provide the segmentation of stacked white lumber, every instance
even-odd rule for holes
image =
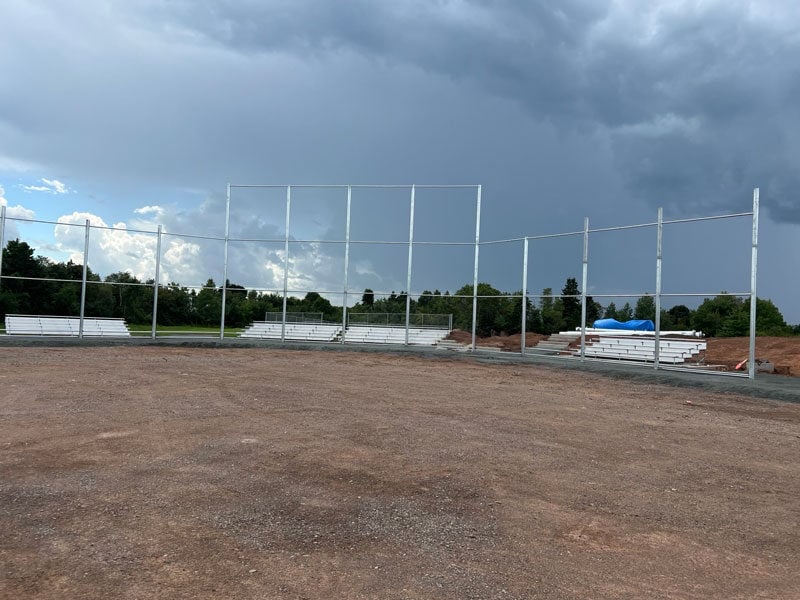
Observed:
[[[594,341],[587,342],[585,349],[585,356],[595,358],[605,358],[644,362],[655,362],[655,339],[651,337],[612,337],[604,336]],[[667,338],[659,341],[659,362],[669,364],[681,364],[691,359],[702,351],[706,349],[706,342],[699,340]],[[576,350],[575,354],[580,356],[580,350]]]
[[[605,329],[592,328],[586,327],[586,335],[597,336],[620,337],[654,337],[654,331],[631,330]],[[673,336],[702,338],[704,333],[694,330],[680,330],[672,331],[662,330],[660,333],[661,337],[669,337]],[[560,335],[580,335],[580,327],[574,331],[560,332]]]

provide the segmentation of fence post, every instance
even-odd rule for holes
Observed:
[[[751,380],[755,378],[756,370],[755,360],[757,303],[757,279],[758,245],[759,214],[760,192],[759,188],[754,188],[753,193],[752,226],[751,272],[750,311],[749,346],[748,376]]]
[[[282,312],[281,343],[285,342],[288,283],[289,263],[289,238],[290,220],[291,198],[291,185],[287,185],[285,227],[284,262],[283,293]]]
[[[472,352],[476,351],[477,306],[478,300],[478,279],[479,259],[480,237],[480,220],[481,204],[482,186],[478,184],[477,189],[476,212],[476,227],[474,251],[473,295],[472,318],[472,330],[471,334],[472,340]]]
[[[663,228],[663,208],[658,208],[657,227],[657,251],[656,274],[655,307],[655,327],[654,350],[654,369],[658,370],[660,362],[660,348],[661,308],[662,276],[662,250]]]
[[[348,289],[349,264],[350,242],[351,207],[352,187],[348,184],[347,189],[346,220],[345,241],[344,279],[343,277],[343,307],[342,324],[341,343],[345,344],[346,339],[347,317]]]
[[[587,309],[588,264],[589,225],[589,218],[585,216],[584,220],[583,243],[582,274],[581,297],[581,322],[580,351],[581,361],[585,360],[586,323]]]
[[[6,206],[3,204],[0,208],[0,289],[2,286],[2,273],[3,251],[5,247],[5,237],[6,215]]]
[[[222,288],[221,307],[220,330],[220,340],[224,339],[226,303],[226,292],[228,276],[228,260],[229,238],[230,211],[231,189],[230,182],[227,184],[226,199],[225,234],[224,241],[223,276]]]
[[[415,196],[415,185],[412,184],[411,189],[410,208],[409,231],[408,254],[407,274],[405,324],[405,345],[409,346],[409,333],[410,317],[411,295],[412,269],[413,248],[414,226]]]
[[[86,219],[85,224],[85,240],[83,258],[82,281],[80,307],[79,332],[79,338],[83,338],[85,311],[87,280],[88,254],[89,250],[90,224],[89,219]]]
[[[521,325],[521,353],[524,357],[526,353],[526,340],[527,318],[527,289],[528,267],[528,259],[529,241],[527,237],[525,237],[523,247],[523,267],[522,290]]]
[[[151,331],[151,338],[155,340],[157,333],[157,320],[158,298],[159,291],[160,271],[161,246],[162,240],[162,225],[159,223],[157,233],[157,239],[155,263],[155,272],[153,298],[152,324]]]

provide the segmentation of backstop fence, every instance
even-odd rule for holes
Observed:
[[[650,291],[634,294],[592,291],[591,298],[611,298],[652,296],[655,303],[655,369],[677,368],[660,364],[661,306],[665,299],[684,297],[707,297],[725,295],[750,299],[748,374],[728,373],[735,376],[755,377],[756,306],[758,247],[759,190],[753,189],[752,211],[681,219],[663,219],[663,209],[658,208],[656,221],[592,229],[586,216],[581,228],[561,233],[550,233],[495,240],[481,240],[481,209],[482,187],[478,185],[318,185],[228,184],[225,205],[224,235],[166,232],[161,224],[154,230],[148,230],[92,225],[88,219],[82,224],[7,216],[5,206],[0,207],[0,248],[5,248],[7,222],[48,224],[83,229],[84,238],[80,278],[42,278],[3,274],[3,260],[0,252],[0,292],[4,281],[23,280],[59,282],[80,285],[80,320],[85,318],[87,286],[102,285],[129,286],[150,289],[153,294],[149,336],[158,337],[159,292],[170,287],[161,282],[162,242],[169,236],[220,243],[222,258],[222,282],[218,337],[225,338],[226,308],[229,293],[241,293],[242,287],[228,287],[229,249],[232,243],[279,245],[282,264],[282,286],[278,289],[259,289],[280,295],[283,310],[266,314],[265,320],[282,322],[281,342],[285,342],[286,323],[317,319],[316,314],[301,317],[287,309],[290,298],[299,293],[315,291],[323,295],[334,295],[341,299],[341,321],[343,330],[352,325],[380,322],[381,316],[370,313],[355,313],[348,310],[354,295],[362,293],[351,288],[351,250],[357,246],[405,248],[405,313],[399,318],[391,316],[392,324],[406,327],[405,343],[409,344],[409,327],[438,326],[452,328],[452,316],[412,314],[412,298],[424,297],[428,292],[414,291],[414,251],[424,247],[460,247],[471,252],[472,284],[468,294],[447,295],[471,303],[471,352],[479,351],[476,330],[479,303],[498,297],[479,293],[480,249],[492,246],[517,247],[520,255],[520,292],[502,297],[521,300],[521,331],[520,354],[526,355],[527,309],[529,300],[548,298],[572,298],[580,302],[580,343],[579,360],[597,360],[586,356],[587,308],[591,240],[596,236],[635,230],[650,230],[654,231],[652,262],[654,268],[653,287]],[[749,290],[721,293],[717,291],[665,292],[662,288],[663,234],[664,229],[682,224],[732,219],[751,219]],[[99,229],[151,236],[155,239],[153,282],[98,281],[87,278],[91,234]],[[431,189],[463,190],[474,207],[474,239],[470,230],[470,241],[415,239],[415,214],[418,191]],[[406,192],[408,203],[408,236],[401,240],[358,239],[351,234],[353,192],[387,189]],[[575,295],[531,293],[529,289],[531,248],[540,242],[561,238],[578,240],[582,247],[580,291]],[[285,192],[285,205],[283,234],[275,237],[236,237],[231,235],[232,192],[244,189],[267,189]],[[344,228],[343,237],[323,239],[291,235],[293,193],[303,189],[323,189],[341,194],[345,202]],[[299,244],[340,246],[344,252],[341,286],[328,290],[294,289],[289,284],[290,254],[292,247]],[[374,290],[375,296],[391,294],[388,290]],[[347,343],[343,334],[337,343]]]

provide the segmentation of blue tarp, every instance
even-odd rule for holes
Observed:
[[[624,322],[620,322],[614,319],[601,319],[594,322],[593,327],[599,329],[635,330],[636,331],[654,331],[655,327],[653,321],[649,320],[631,320]]]

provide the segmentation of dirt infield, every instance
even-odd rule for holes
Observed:
[[[610,379],[595,374],[529,365],[486,365],[468,361],[371,354],[243,349],[133,347],[0,348],[0,598],[389,598],[393,599],[546,598],[798,598],[800,579],[800,405]]]

